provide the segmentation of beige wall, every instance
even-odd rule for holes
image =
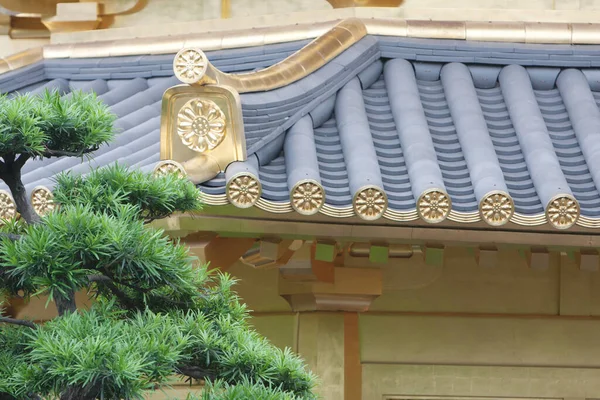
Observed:
[[[540,399],[582,399],[600,396],[600,318],[600,277],[598,272],[580,271],[573,259],[559,253],[551,253],[547,269],[531,269],[526,253],[510,249],[498,251],[498,266],[490,268],[480,267],[473,251],[465,248],[448,248],[444,255],[444,265],[440,267],[427,265],[419,252],[409,259],[396,259],[381,267],[362,258],[346,258],[346,265],[368,268],[383,268],[384,293],[360,319],[361,360],[363,377],[362,398],[366,400],[430,398],[435,395],[478,400],[487,398]],[[299,350],[313,369],[324,377],[320,392],[327,399],[342,399],[344,380],[339,368],[344,359],[342,314],[314,313],[300,315],[298,332]],[[257,271],[240,264],[231,271],[242,279],[241,290],[252,309],[260,311],[259,307],[276,308],[279,316],[286,306],[277,301],[269,288],[275,278],[273,271]],[[246,287],[247,277],[254,274],[261,277],[263,289]],[[279,337],[282,325],[271,324],[269,329],[260,331],[268,336]],[[261,289],[264,298],[252,293]],[[338,314],[337,322],[331,318]]]

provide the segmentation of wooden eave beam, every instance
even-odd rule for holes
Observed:
[[[200,226],[204,230],[219,232],[221,236],[256,236],[270,235],[285,238],[292,238],[313,240],[319,237],[328,237],[340,242],[359,242],[384,241],[419,244],[434,243],[442,243],[446,246],[471,246],[475,247],[491,245],[496,246],[549,247],[600,248],[600,235],[587,233],[566,232],[504,231],[497,228],[481,229],[441,228],[430,226],[421,226],[362,224],[335,222],[317,222],[285,221],[272,219],[203,215],[180,215],[155,222],[155,226],[160,227],[177,235],[180,231],[195,232]]]

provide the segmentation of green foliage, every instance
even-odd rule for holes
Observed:
[[[41,96],[24,94],[9,98],[4,95],[0,97],[0,156],[4,158],[11,155],[26,154],[32,157],[47,157],[65,155],[61,152],[67,152],[75,154],[82,154],[88,150],[93,149],[111,140],[114,135],[113,124],[115,117],[104,104],[97,100],[95,94],[87,94],[77,91],[73,92],[70,96],[61,96],[59,91],[47,91]]]
[[[304,398],[296,396],[292,393],[284,391],[282,388],[276,388],[259,384],[253,383],[248,380],[244,380],[236,385],[227,384],[222,381],[209,382],[202,394],[192,394],[188,395],[187,400],[300,400]]]
[[[0,297],[17,294],[26,297],[45,295],[57,305],[60,316],[40,326],[0,315],[0,399],[25,400],[52,398],[63,400],[142,399],[146,393],[166,386],[172,377],[207,380],[208,385],[200,400],[233,399],[285,400],[314,399],[315,379],[301,359],[290,351],[277,349],[249,326],[247,309],[233,289],[236,280],[225,274],[209,273],[207,266],[197,266],[185,247],[145,223],[178,212],[197,211],[201,206],[198,189],[191,182],[177,175],[154,176],[117,165],[93,171],[85,177],[65,173],[58,176],[54,196],[59,208],[38,220],[28,203],[20,171],[27,159],[36,157],[79,156],[90,152],[112,138],[114,117],[95,96],[76,92],[63,98],[57,91],[38,96],[19,95],[14,98],[0,97],[0,177],[10,187],[22,220],[5,222],[0,229]],[[91,309],[75,311],[75,292],[85,291],[96,300]]]
[[[64,206],[60,212],[51,213],[42,219],[42,223],[27,226],[21,240],[15,241],[3,237],[0,249],[0,264],[11,283],[17,281],[16,286],[7,288],[13,292],[22,290],[28,295],[47,294],[52,301],[57,295],[66,296],[91,284],[90,276],[101,275],[110,278],[119,290],[127,290],[129,285],[133,285],[141,303],[136,305],[142,308],[144,302],[153,296],[168,296],[171,302],[188,300],[188,307],[193,306],[193,299],[197,292],[198,274],[192,267],[192,259],[184,246],[171,244],[161,231],[146,229],[141,221],[137,220],[138,208],[133,206],[120,206],[113,215],[95,213],[90,205]],[[99,285],[100,292],[105,292],[106,286]]]
[[[65,205],[83,205],[90,206],[94,211],[114,214],[121,205],[128,204],[139,206],[140,218],[148,220],[165,217],[177,211],[196,210],[201,208],[198,189],[188,180],[183,179],[176,174],[168,174],[157,177],[138,171],[129,171],[126,167],[116,165],[95,170],[84,178],[68,173],[58,174],[56,187],[54,191],[55,201]]]
[[[166,314],[156,313],[146,310],[130,315],[116,311],[110,301],[99,303],[87,311],[66,314],[34,330],[12,328],[0,331],[0,377],[4,383],[0,388],[0,392],[10,393],[18,398],[26,398],[28,393],[33,392],[43,396],[58,396],[73,387],[81,388],[79,393],[98,392],[100,397],[111,399],[140,399],[157,385],[167,385],[169,377],[176,372],[201,373],[208,378],[220,377],[219,382],[210,385],[202,399],[251,399],[252,394],[265,399],[313,399],[311,392],[315,379],[305,368],[303,362],[288,350],[283,351],[274,347],[249,328],[245,320],[235,321],[227,315],[214,320],[197,311],[177,312]]]

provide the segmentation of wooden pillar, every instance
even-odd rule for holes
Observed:
[[[360,346],[359,323],[359,317],[358,313],[346,312],[344,315],[344,400],[362,400],[362,372]]]

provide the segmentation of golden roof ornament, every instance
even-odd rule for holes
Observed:
[[[180,163],[173,160],[163,160],[157,164],[152,173],[156,176],[162,176],[173,173],[177,174],[182,177],[187,175],[184,168]]]
[[[557,229],[567,229],[573,226],[578,220],[580,213],[580,207],[578,202],[573,196],[566,194],[562,195],[559,195],[550,200],[546,209],[546,216],[550,224]]]
[[[226,119],[225,115],[219,106],[211,100],[197,98],[187,101],[180,110],[177,116],[177,132],[184,145],[196,152],[203,153],[214,149],[222,142],[226,134]]]
[[[13,218],[17,215],[16,206],[12,197],[8,192],[4,190],[0,190],[0,220],[9,220]]]
[[[173,62],[173,69],[176,77],[183,83],[192,84],[199,83],[205,75],[209,64],[209,62],[205,54],[202,50],[195,48],[186,48],[179,51],[176,55]]]
[[[367,186],[360,189],[355,195],[353,201],[353,205],[355,213],[364,220],[375,220],[381,217],[386,211],[388,204],[387,196],[383,190],[375,186]]]
[[[417,202],[417,213],[425,222],[432,223],[439,223],[445,220],[450,212],[451,208],[451,200],[447,193],[440,189],[430,189],[421,194]]]
[[[260,181],[252,174],[247,172],[243,172],[233,176],[226,185],[226,194],[230,203],[239,208],[250,208],[257,202],[261,195],[262,191],[262,187]]]
[[[510,195],[502,191],[494,191],[485,195],[481,201],[479,207],[482,220],[492,226],[500,226],[506,224],[510,219],[514,212],[514,202]]]
[[[34,210],[39,216],[43,216],[51,212],[56,208],[56,204],[54,201],[54,197],[51,191],[47,188],[43,186],[37,186],[31,193],[31,203]]]
[[[317,213],[323,205],[325,201],[325,192],[322,186],[314,180],[310,179],[308,180],[303,180],[299,182],[292,188],[290,196],[291,205],[294,210],[303,215],[312,215]]]

